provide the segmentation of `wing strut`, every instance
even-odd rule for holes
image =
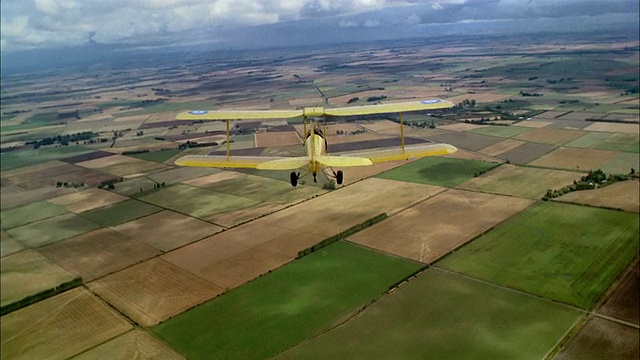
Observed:
[[[226,119],[226,157],[227,161],[229,161],[230,155],[230,120],[228,119]]]
[[[403,128],[403,113],[401,112],[399,113],[400,119],[400,124],[401,142],[402,152],[404,155],[405,151],[405,146]]]

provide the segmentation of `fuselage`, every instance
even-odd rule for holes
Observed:
[[[324,170],[324,165],[323,165],[315,160],[317,156],[322,156],[326,155],[327,151],[327,143],[323,133],[320,129],[315,128],[308,132],[306,139],[304,144],[307,156],[311,158],[311,160],[308,166],[308,170],[315,176],[318,172]]]

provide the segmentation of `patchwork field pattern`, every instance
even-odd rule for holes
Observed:
[[[344,325],[336,327],[275,357],[277,359],[364,358],[442,359],[447,358],[501,358],[540,359],[555,346],[556,342],[579,318],[579,312],[547,301],[434,269],[429,269],[395,291],[369,306]],[[537,336],[530,337],[531,329],[536,329]]]
[[[190,358],[204,358],[209,357],[230,359],[267,358],[320,333],[380,295],[396,282],[420,269],[419,264],[369,251],[347,243],[337,242],[317,253],[307,256],[209,302],[166,321],[151,329],[154,333]],[[222,333],[214,329],[226,329]],[[203,318],[210,319],[203,324]]]
[[[112,229],[126,236],[147,244],[161,251],[166,252],[219,232],[224,228],[200,220],[171,211],[165,210],[139,219],[127,222],[117,226],[112,227]]]
[[[637,254],[638,242],[638,221],[637,214],[617,211],[547,202],[539,203],[440,261],[437,266],[460,272],[495,283],[587,309],[591,308],[618,275]]]
[[[640,320],[640,271],[639,264],[636,260],[636,263],[630,266],[626,274],[621,278],[619,282],[615,284],[612,292],[607,297],[597,311],[597,313],[602,314],[626,321],[639,326]]]
[[[127,197],[105,190],[95,188],[91,188],[58,197],[48,200],[49,203],[64,207],[66,210],[75,213],[79,213],[110,205],[127,200]]]
[[[639,330],[610,321],[596,317],[590,317],[586,324],[571,339],[557,355],[554,359],[562,360],[567,359],[584,359],[588,358],[599,359],[635,359],[640,351],[638,342]]]
[[[349,237],[350,241],[388,253],[426,263],[432,263],[448,253],[501,222],[531,205],[532,201],[523,199],[456,190],[449,190],[397,214],[386,220]]]
[[[2,288],[1,297],[1,307],[7,305],[52,288],[76,278],[76,276],[55,265],[33,250],[27,250],[4,257],[1,262],[0,272]]]
[[[377,175],[378,178],[391,179],[440,186],[452,187],[464,182],[472,178],[479,173],[487,171],[499,165],[498,163],[473,160],[437,157],[427,157]]]
[[[497,156],[514,149],[526,143],[518,140],[507,139],[503,141],[487,147],[480,150],[481,153],[486,154],[492,156]]]
[[[561,146],[577,138],[586,134],[586,132],[577,130],[556,129],[542,128],[535,128],[513,137],[514,139],[531,142]]]
[[[78,274],[87,282],[131,265],[158,255],[159,251],[143,243],[138,242],[107,228],[102,228],[97,230],[67,239],[38,249],[39,252],[72,273]]]
[[[638,181],[630,180],[612,184],[603,188],[571,192],[554,199],[554,201],[564,202],[616,209],[620,209],[631,212],[640,212],[640,198]]]
[[[532,199],[540,199],[545,195],[548,189],[558,189],[564,186],[572,184],[574,180],[579,180],[583,173],[516,166],[508,164],[504,164],[489,172],[478,177],[473,178],[457,186],[457,188],[471,190],[521,197]]]
[[[163,210],[159,207],[136,200],[125,200],[127,201],[120,202],[104,207],[88,211],[82,213],[81,216],[94,222],[104,226],[114,226],[152,214]]]
[[[169,209],[196,217],[201,219],[208,220],[214,215],[221,213],[233,211],[249,207],[258,203],[258,201],[234,195],[222,193],[192,186],[181,184],[175,184],[141,197],[141,200]]]
[[[60,215],[69,214],[63,207],[52,204],[45,201],[40,201],[24,206],[0,212],[0,222],[5,230],[25,225],[30,223]]]
[[[123,313],[143,326],[151,326],[178,314],[218,295],[223,292],[222,288],[216,286],[176,266],[161,259],[156,258],[99,279],[88,284],[89,288]]]
[[[550,153],[546,154],[528,164],[535,166],[582,171],[594,170],[599,168],[608,161],[614,159],[619,153],[603,150],[586,149],[572,148],[560,148]]]
[[[52,243],[80,234],[91,231],[100,227],[98,224],[74,214],[66,214],[53,217],[43,220],[7,230],[12,239],[16,241],[24,247],[33,248]]]
[[[131,329],[132,325],[123,317],[118,314],[104,302],[85,289],[81,287],[60,294],[9,314],[2,317],[0,343],[3,358],[20,359],[66,359],[81,352],[100,344]]]
[[[87,360],[113,358],[114,359],[157,359],[180,360],[185,358],[150,334],[142,330],[135,329],[87,351],[73,358],[73,360]]]

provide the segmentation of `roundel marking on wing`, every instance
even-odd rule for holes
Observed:
[[[208,113],[208,111],[206,110],[193,110],[195,111],[190,111],[189,114],[196,115],[203,115]]]
[[[433,104],[441,102],[441,100],[439,99],[435,99],[431,100],[424,100],[420,102],[423,104]]]

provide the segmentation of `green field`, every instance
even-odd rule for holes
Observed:
[[[152,214],[164,210],[156,206],[135,200],[127,200],[115,204],[81,213],[81,216],[91,221],[104,226],[114,226]]]
[[[639,138],[638,134],[616,133],[591,132],[566,144],[565,146],[583,148],[587,148],[634,153],[639,153]]]
[[[492,125],[494,126],[489,126],[475,129],[468,132],[484,135],[494,136],[508,138],[512,137],[531,130],[531,128],[514,126],[498,126]]]
[[[134,154],[130,154],[126,156],[137,158],[143,160],[155,162],[162,163],[170,159],[183,151],[179,149],[165,149],[167,150],[153,151],[144,153]]]
[[[190,359],[253,359],[270,357],[336,325],[381,294],[394,284],[420,269],[421,264],[385,255],[343,242],[337,242],[311,255],[306,256],[202,305],[168,320],[152,328],[151,331]]]
[[[628,174],[633,167],[637,172],[640,168],[640,158],[638,154],[630,153],[621,153],[615,157],[601,166],[603,171],[608,174]]]
[[[638,253],[638,214],[581,206],[556,203],[539,203],[440,261],[437,266],[502,285],[590,310],[598,299]]]
[[[436,157],[427,157],[382,173],[376,177],[387,179],[406,181],[431,185],[453,187],[462,183],[474,177],[474,175],[487,171],[499,165],[498,163],[487,162],[483,161],[452,158]]]
[[[93,230],[101,227],[98,224],[74,214],[68,214],[52,217],[47,219],[11,229],[6,231],[12,238],[23,246],[33,248],[48,244]]]
[[[62,146],[55,148],[43,148],[35,150],[29,150],[6,152],[2,152],[0,155],[0,170],[4,171],[32,165],[73,156],[93,151],[94,150],[79,146]]]
[[[252,206],[259,202],[248,198],[218,192],[182,184],[176,184],[151,193],[140,198],[141,200],[179,212],[203,219],[209,216],[220,213],[242,209]]]
[[[67,214],[68,212],[63,207],[52,204],[46,201],[41,201],[9,210],[3,211],[0,214],[0,223],[3,229],[8,229],[21,226],[33,222],[59,215]]]
[[[299,345],[280,355],[276,359],[532,359],[542,359],[575,322],[580,315],[578,311],[527,295],[503,289],[461,276],[436,270],[427,270],[391,294],[382,298],[344,325]]]

